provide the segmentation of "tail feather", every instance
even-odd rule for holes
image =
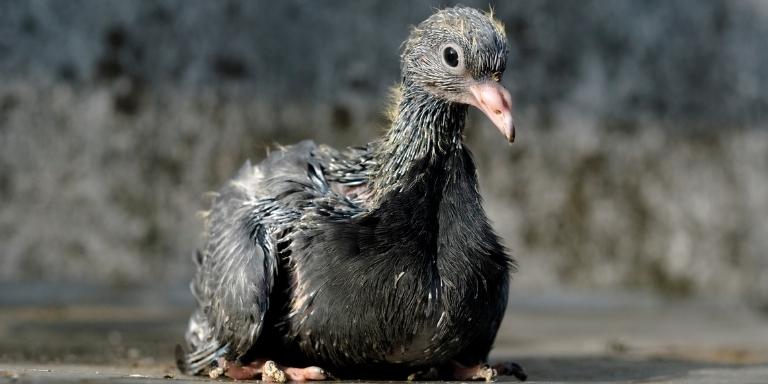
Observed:
[[[215,366],[218,358],[224,356],[228,350],[227,346],[219,346],[216,344],[212,343],[202,348],[188,353],[182,346],[177,344],[175,351],[176,364],[179,370],[183,373],[189,375],[196,375],[200,374],[207,368]]]
[[[198,310],[191,316],[186,334],[186,349],[178,344],[175,351],[177,368],[182,372],[189,375],[196,375],[201,373],[207,368],[214,366],[218,358],[226,355],[229,350],[229,345],[220,343],[213,335],[213,330],[206,319],[202,312]]]

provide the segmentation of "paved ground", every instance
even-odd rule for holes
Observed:
[[[663,302],[636,294],[520,294],[511,299],[510,308],[492,356],[496,360],[515,360],[525,367],[533,382],[606,382],[719,383],[723,382],[768,383],[768,317],[733,304],[700,302]],[[51,291],[50,287],[34,287],[27,289],[0,287],[4,293],[0,293],[0,382],[155,382],[166,381],[197,382],[203,379],[178,375],[172,364],[173,346],[180,340],[190,303],[183,292],[122,291],[113,293],[86,288]],[[503,376],[500,381],[512,380]]]

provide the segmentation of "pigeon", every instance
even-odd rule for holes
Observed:
[[[413,29],[401,52],[401,77],[390,113],[391,124],[384,136],[364,146],[338,150],[309,141],[279,148],[256,166],[247,161],[233,179],[217,192],[205,217],[205,245],[195,254],[196,272],[190,288],[198,304],[189,321],[184,347],[176,346],[177,365],[183,373],[278,382],[334,379],[447,380],[492,380],[502,372],[526,379],[523,369],[514,362],[493,368],[487,359],[506,309],[510,275],[517,268],[491,226],[483,208],[472,155],[462,139],[469,105],[482,111],[509,143],[515,139],[511,95],[500,83],[509,51],[503,25],[490,14],[462,6],[439,10]]]

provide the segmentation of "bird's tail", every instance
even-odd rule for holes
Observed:
[[[202,313],[198,310],[190,318],[188,329],[185,336],[187,347],[185,348],[180,345],[176,346],[175,353],[176,363],[179,370],[183,373],[189,375],[195,375],[203,373],[203,371],[216,365],[218,358],[226,355],[228,351],[228,345],[223,345],[217,341],[213,335],[213,330],[210,326]]]

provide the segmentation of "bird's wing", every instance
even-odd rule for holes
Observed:
[[[204,258],[201,272],[203,276],[198,287],[203,290],[202,295],[210,300],[209,305],[208,319],[215,331],[215,338],[228,344],[234,353],[238,355],[244,354],[258,335],[269,304],[268,300],[273,284],[277,268],[277,260],[271,232],[273,229],[269,219],[277,207],[268,200],[256,199],[248,195],[248,189],[234,182],[222,191],[217,198],[209,217],[207,243],[204,249]]]
[[[291,232],[301,231],[301,223],[316,215],[329,216],[345,219],[360,213],[363,209],[346,195],[338,193],[331,188],[334,183],[357,186],[364,184],[366,168],[353,163],[345,168],[338,161],[350,162],[352,156],[328,148],[322,149],[309,140],[274,152],[256,167],[246,163],[235,178],[215,196],[211,210],[207,214],[206,227],[207,243],[198,256],[198,272],[191,286],[198,303],[198,311],[192,316],[187,334],[188,354],[179,353],[177,360],[179,367],[187,373],[198,373],[219,356],[230,358],[242,356],[250,349],[260,334],[263,321],[269,307],[269,297],[276,278],[279,257],[277,243],[290,243]],[[329,182],[327,175],[347,176],[342,180]]]
[[[306,172],[306,163],[307,151],[298,146],[291,149],[275,152],[257,166],[246,163],[232,180],[215,195],[210,211],[206,212],[206,243],[197,256],[197,273],[191,285],[192,291],[198,302],[198,310],[191,318],[187,335],[188,353],[177,356],[178,365],[185,372],[198,373],[218,357],[226,355],[229,359],[241,356],[249,350],[260,334],[263,322],[269,308],[269,297],[277,277],[278,259],[277,251],[278,233],[290,227],[299,215],[297,208],[301,203],[300,193],[290,190],[294,184],[289,182],[277,183],[276,179],[287,180]],[[293,195],[291,201],[280,198],[287,194]]]
[[[368,200],[370,196],[369,185],[375,163],[374,153],[373,149],[376,143],[371,143],[362,147],[348,148],[342,151],[323,145],[317,147],[312,154],[322,166],[324,174],[331,191],[341,200],[345,203],[350,202],[363,211],[369,208]]]
[[[340,183],[349,186],[357,186],[367,184],[370,178],[374,160],[372,146],[376,144],[372,143],[362,147],[356,147],[350,148],[340,151],[328,146],[320,145],[313,151],[313,155],[324,165],[326,176],[329,182],[334,183]]]
[[[219,192],[207,217],[207,242],[200,255],[197,275],[192,285],[192,291],[198,301],[200,315],[193,316],[200,333],[196,340],[188,337],[188,341],[193,351],[188,356],[188,370],[197,371],[206,366],[220,354],[241,356],[249,349],[258,336],[269,305],[268,300],[276,274],[277,262],[273,241],[270,235],[271,228],[263,219],[273,209],[268,202],[255,199],[249,195],[248,189],[242,183],[242,173],[251,165],[247,164],[237,178]],[[190,322],[190,332],[194,328]]]

